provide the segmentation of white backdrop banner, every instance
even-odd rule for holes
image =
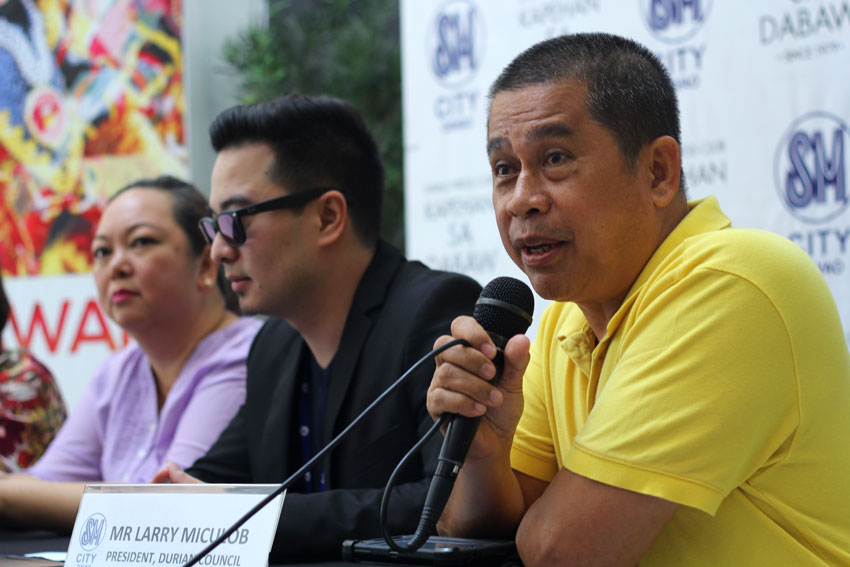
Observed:
[[[130,341],[129,336],[106,315],[98,301],[93,275],[89,273],[49,276],[7,277],[2,281],[12,309],[11,317],[3,331],[3,344],[8,348],[26,347],[50,369],[56,379],[67,407],[70,412],[82,396],[94,371],[109,355],[122,348]]]
[[[502,248],[492,211],[489,168],[485,152],[488,87],[505,65],[522,50],[539,41],[563,33],[604,31],[632,38],[654,51],[668,68],[677,87],[681,107],[683,163],[690,199],[715,195],[735,226],[767,229],[791,239],[813,258],[833,291],[850,343],[850,213],[848,209],[847,173],[850,162],[850,84],[845,75],[850,66],[850,0],[751,0],[747,2],[684,0],[401,0],[402,24],[407,254],[433,267],[468,273],[483,283],[498,275],[521,275]]]

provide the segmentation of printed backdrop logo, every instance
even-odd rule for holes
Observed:
[[[436,96],[433,103],[434,117],[444,132],[465,130],[471,127],[474,121],[480,96],[473,80],[482,63],[484,47],[484,27],[482,15],[474,3],[467,0],[452,0],[442,5],[434,18],[432,27],[428,35],[428,43],[426,51],[429,64],[437,80],[448,92],[444,91]]]
[[[640,0],[641,17],[651,34],[660,41],[667,44],[666,48],[654,53],[666,67],[677,90],[694,89],[700,87],[701,71],[707,48],[706,44],[690,41],[704,26],[710,13],[712,0]]]
[[[87,518],[80,534],[80,545],[84,551],[92,551],[100,545],[106,532],[106,519],[101,513],[95,513]]]
[[[704,24],[711,9],[712,0],[641,0],[641,11],[642,17],[651,34],[656,38],[667,43],[678,43],[688,40],[698,32]]]
[[[531,31],[539,39],[550,38],[569,33],[572,29],[581,25],[580,19],[599,13],[602,7],[603,0],[526,0],[517,3],[517,22],[520,28]]]
[[[783,203],[794,217],[807,223],[825,223],[835,218],[847,209],[848,199],[846,188],[846,167],[850,142],[850,130],[840,118],[827,112],[815,111],[803,115],[792,123],[783,135],[777,148],[774,163],[774,177],[777,190]]]
[[[793,63],[825,57],[834,57],[846,50],[848,46],[848,36],[847,29],[850,24],[850,3],[846,0],[825,0],[817,2],[802,2],[798,0],[786,0],[782,2],[770,2],[769,12],[760,14],[758,18],[758,38],[763,47],[771,47],[779,61]]]
[[[475,75],[479,68],[484,46],[484,28],[480,13],[475,5],[465,0],[453,0],[442,5],[435,18],[432,30],[429,36],[428,52],[430,60],[430,66],[439,82],[445,87],[456,88],[468,83]]]

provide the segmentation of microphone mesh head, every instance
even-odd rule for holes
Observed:
[[[530,325],[534,304],[533,294],[528,286],[521,281],[510,277],[498,277],[489,282],[483,289],[475,306],[473,316],[488,333],[495,333],[507,339],[518,334],[524,334]],[[482,300],[494,300],[508,305],[503,306],[489,302],[482,302]]]

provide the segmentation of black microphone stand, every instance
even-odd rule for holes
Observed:
[[[338,445],[356,425],[410,377],[415,372],[419,370],[423,365],[449,348],[459,345],[470,346],[465,339],[454,339],[426,354],[401,376],[322,449],[274,490],[239,519],[218,538],[182,566],[190,567],[196,564],[206,555],[222,543],[262,508],[283,492],[294,482],[313,467],[317,461],[323,457]],[[443,420],[439,420],[435,423],[435,427],[439,427]]]

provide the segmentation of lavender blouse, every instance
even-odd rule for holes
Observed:
[[[246,356],[262,321],[243,318],[207,336],[197,345],[168,394],[161,411],[157,411],[157,395],[154,376],[144,352],[135,343],[111,356],[98,368],[86,392],[40,460],[27,473],[45,480],[66,481],[97,481],[131,483],[146,483],[170,460],[185,468],[207,451],[245,400]]]

